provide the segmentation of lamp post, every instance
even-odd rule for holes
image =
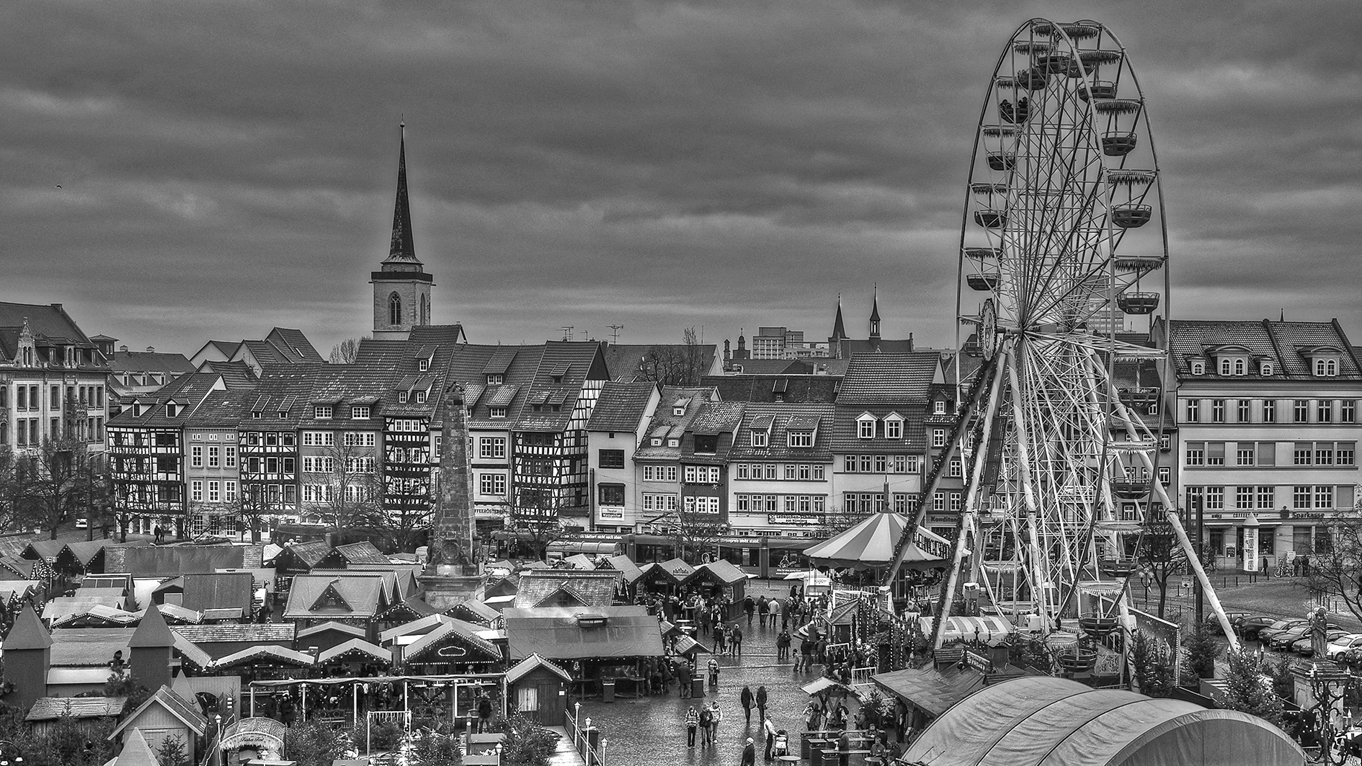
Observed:
[[[1143,569],[1141,572],[1141,580],[1144,590],[1144,606],[1146,611],[1148,611],[1149,592],[1152,576],[1148,569]]]
[[[1296,674],[1308,680],[1315,705],[1303,712],[1314,714],[1315,720],[1309,730],[1317,737],[1321,762],[1327,766],[1346,763],[1348,756],[1342,749],[1335,751],[1335,744],[1342,733],[1349,731],[1351,724],[1350,716],[1346,717],[1341,730],[1335,725],[1332,714],[1343,700],[1358,677],[1353,675],[1351,669],[1329,661],[1321,662],[1310,662],[1308,673],[1302,668],[1296,669]]]
[[[20,766],[24,763],[24,759],[22,755],[16,755],[11,758],[8,754],[10,748],[16,747],[11,742],[0,740],[0,766]]]

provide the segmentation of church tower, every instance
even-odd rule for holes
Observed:
[[[881,339],[880,328],[881,319],[878,310],[878,306],[877,285],[876,284],[872,301],[872,309],[869,320],[870,341],[877,351]]]
[[[389,256],[382,261],[380,270],[371,273],[374,297],[373,338],[380,340],[406,340],[412,327],[429,325],[432,310],[430,292],[434,284],[432,275],[424,272],[423,264],[415,257],[405,160],[405,124],[402,122],[396,197]]]

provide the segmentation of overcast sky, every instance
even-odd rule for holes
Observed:
[[[620,342],[676,341],[693,324],[710,343],[762,325],[785,325],[824,339],[840,290],[851,334],[864,336],[872,283],[879,283],[885,337],[915,336],[922,345],[953,344],[956,246],[975,124],[997,56],[1013,30],[1030,16],[1103,21],[1123,40],[1143,85],[1160,154],[1171,236],[1176,318],[1337,319],[1362,344],[1357,253],[1362,216],[1362,3],[1149,1],[1118,3],[735,1],[688,3],[537,1],[340,3],[44,2],[0,5],[0,300],[63,304],[88,334],[106,333],[131,346],[192,353],[207,339],[260,338],[274,325],[302,328],[321,351],[371,328],[369,273],[388,252],[400,119],[405,118],[416,249],[435,279],[434,321],[463,322],[473,342],[539,342],[573,325],[578,338],[610,338],[610,324],[623,324]]]

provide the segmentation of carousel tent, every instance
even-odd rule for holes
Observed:
[[[895,544],[911,522],[906,516],[896,513],[880,512],[873,513],[862,521],[831,538],[805,549],[805,553],[816,565],[859,569],[888,567],[891,561]],[[910,567],[915,564],[921,566],[945,561],[943,557],[923,550],[923,546],[945,548],[950,544],[945,539],[919,526],[913,545],[908,546],[903,564]]]
[[[936,719],[908,749],[901,762],[931,766],[1180,766],[1272,766],[1304,763],[1304,753],[1283,731],[1254,716],[1230,710],[1211,710],[1183,701],[1150,698],[1129,691],[1093,689],[1071,680],[1037,675],[987,686],[958,703]]]

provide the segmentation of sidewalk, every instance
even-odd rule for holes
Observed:
[[[584,766],[584,760],[574,747],[564,727],[560,726],[547,727],[559,736],[556,748],[549,761],[550,766]]]

